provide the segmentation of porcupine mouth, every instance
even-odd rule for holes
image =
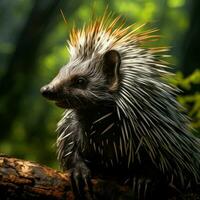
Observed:
[[[72,108],[72,107],[74,100],[73,98],[65,95],[57,95],[53,100],[55,103],[55,105],[61,108],[66,108],[64,109],[68,108]]]
[[[82,102],[80,102],[75,99],[69,99],[71,98],[67,99],[66,98],[64,99],[59,99],[55,100],[56,107],[57,105],[58,107],[67,109],[67,108],[71,109],[72,108],[78,107],[83,104],[80,103]]]
[[[63,108],[68,108],[66,100],[58,100],[60,101],[55,101],[56,106]]]

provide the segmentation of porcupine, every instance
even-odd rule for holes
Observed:
[[[57,141],[58,151],[58,159],[64,169],[70,169],[72,173],[72,178],[78,186],[81,179],[89,183],[90,176],[97,175],[101,177],[114,177],[122,182],[126,180],[131,187],[137,199],[154,198],[152,192],[155,188],[155,193],[159,193],[160,188],[169,187],[180,193],[186,189],[190,189],[199,182],[200,148],[200,141],[188,131],[188,117],[180,111],[182,109],[176,99],[177,89],[166,82],[163,78],[169,73],[167,64],[161,60],[160,52],[166,49],[144,47],[143,43],[147,40],[157,37],[152,30],[138,33],[135,25],[125,26],[120,17],[110,20],[110,15],[105,15],[79,30],[74,28],[71,32],[68,47],[70,58],[69,63],[62,67],[57,76],[47,85],[41,88],[42,95],[51,100],[55,101],[58,106],[67,109],[57,127],[58,135]],[[163,199],[168,197],[163,195]]]

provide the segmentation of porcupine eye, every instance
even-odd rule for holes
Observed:
[[[85,88],[86,88],[88,82],[86,78],[82,77],[77,77],[79,78],[76,78],[74,85],[75,87],[84,89]]]

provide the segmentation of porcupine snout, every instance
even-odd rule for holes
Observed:
[[[53,86],[49,84],[48,84],[44,86],[40,89],[41,94],[44,96],[44,97],[48,99],[52,99],[55,95],[56,92]]]
[[[42,87],[41,87],[40,91],[43,96],[49,100],[57,100],[60,98],[58,98],[62,92],[62,87],[64,82],[65,82],[64,80],[60,78],[60,74],[58,73],[57,77],[56,75],[55,77],[52,81]]]

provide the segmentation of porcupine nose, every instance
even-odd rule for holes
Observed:
[[[56,93],[54,89],[54,87],[52,87],[52,86],[48,84],[48,85],[43,86],[40,90],[41,94],[46,98],[52,100],[54,99],[56,94],[54,93]]]

